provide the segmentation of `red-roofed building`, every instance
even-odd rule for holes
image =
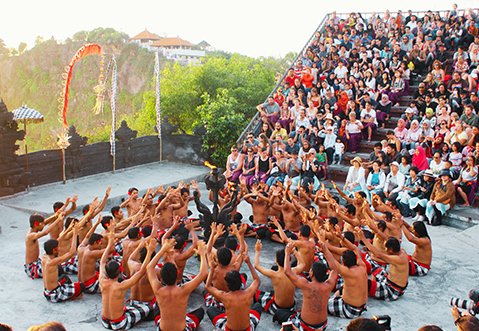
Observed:
[[[150,49],[151,44],[161,39],[162,38],[157,35],[152,33],[145,29],[145,30],[135,36],[131,38],[130,37],[130,42],[133,42],[138,44],[143,47]]]
[[[130,42],[136,43],[142,47],[146,48],[151,51],[159,51],[168,59],[176,61],[182,64],[199,63],[201,58],[206,55],[205,49],[179,37],[161,37],[152,33],[145,29],[144,31],[131,38]]]

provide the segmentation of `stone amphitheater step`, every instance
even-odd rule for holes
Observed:
[[[369,142],[366,140],[362,140],[361,145],[360,143],[359,153],[371,153],[373,150],[376,143],[381,142],[378,140],[373,140]]]
[[[392,107],[390,116],[393,117],[398,117],[404,114],[406,109],[410,106],[408,105],[406,106],[398,106]]]
[[[346,152],[343,156],[343,165],[345,165],[349,166],[352,159],[356,157],[360,157],[363,161],[367,161],[369,158],[369,153],[355,153],[355,154],[348,152]]]
[[[342,164],[338,165],[329,165],[328,168],[328,179],[331,180],[344,182],[347,176],[348,170],[350,166],[349,162],[347,162],[343,160]]]

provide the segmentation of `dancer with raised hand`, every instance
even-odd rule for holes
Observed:
[[[260,240],[257,240],[255,247],[255,254],[254,267],[262,274],[271,280],[273,287],[273,291],[266,292],[264,291],[257,291],[254,298],[254,302],[258,302],[262,305],[263,310],[273,315],[273,320],[281,323],[287,320],[289,317],[284,318],[284,314],[277,315],[278,310],[287,311],[291,314],[294,312],[295,304],[295,286],[285,274],[284,263],[285,249],[283,248],[276,251],[276,263],[279,269],[277,270],[266,269],[260,265],[260,253],[262,249],[262,244]],[[301,273],[303,269],[303,266],[300,262],[292,271],[297,274]]]
[[[189,282],[177,286],[177,278],[178,268],[172,263],[168,262],[164,264],[161,269],[161,284],[158,278],[155,269],[161,257],[173,249],[176,243],[174,239],[167,239],[163,244],[162,248],[154,257],[148,265],[147,270],[148,278],[153,289],[160,312],[160,316],[156,320],[159,330],[170,331],[193,331],[197,329],[204,315],[204,310],[199,308],[189,313],[186,312],[189,296],[206,278],[208,273],[208,269],[206,259],[206,248],[203,241],[198,241],[196,253],[200,256],[200,270],[197,276]]]
[[[355,231],[356,235],[366,246],[370,252],[377,256],[390,265],[389,268],[389,273],[379,268],[375,271],[373,279],[370,279],[368,283],[369,291],[370,296],[380,300],[394,301],[403,295],[408,285],[409,267],[409,261],[407,253],[401,247],[401,243],[397,238],[391,237],[384,243],[385,251],[380,250],[374,246],[366,239],[362,229],[356,227]]]
[[[43,280],[44,286],[44,297],[50,302],[56,303],[66,301],[80,296],[84,288],[83,284],[79,282],[73,283],[69,276],[64,275],[59,279],[59,266],[64,262],[70,259],[75,255],[77,246],[77,226],[73,226],[73,238],[70,250],[66,253],[59,256],[58,241],[55,239],[50,239],[44,243],[45,254],[42,257]]]
[[[342,254],[342,264],[337,261],[329,250],[327,244],[320,242],[319,245],[331,269],[336,271],[344,280],[344,285],[336,294],[328,300],[328,313],[331,315],[350,319],[358,317],[366,310],[366,305],[368,298],[368,276],[365,263],[362,261],[361,252],[358,247],[353,244],[348,240],[341,237],[341,243],[343,247],[348,248]]]
[[[297,329],[301,331],[322,330],[326,330],[328,323],[327,324],[328,309],[327,311],[329,297],[336,284],[337,274],[334,270],[330,272],[328,277],[326,266],[318,262],[313,263],[309,274],[311,281],[297,275],[292,270],[290,264],[290,256],[294,247],[294,243],[290,242],[286,246],[284,266],[286,275],[294,285],[302,290],[303,300],[301,310],[292,315],[289,319]]]
[[[408,256],[409,260],[409,276],[426,276],[431,267],[432,257],[432,247],[431,240],[424,222],[418,221],[414,222],[412,226],[407,223],[408,222],[403,221],[402,229],[406,237],[411,243],[415,244],[415,249],[413,254]]]
[[[217,329],[225,331],[230,330],[247,330],[254,331],[258,326],[263,309],[259,303],[251,304],[260,284],[260,279],[253,266],[250,261],[247,251],[243,253],[244,261],[247,265],[251,273],[253,280],[249,287],[243,289],[243,284],[241,276],[239,272],[235,270],[231,271],[226,274],[225,279],[228,287],[228,291],[219,290],[211,285],[217,267],[216,263],[212,263],[212,267],[207,279],[206,290],[214,296],[218,300],[224,304],[225,312],[215,307],[208,308],[207,313],[213,324]]]
[[[42,278],[43,273],[41,261],[39,257],[40,253],[39,243],[38,240],[47,235],[57,226],[57,224],[62,222],[64,218],[64,213],[57,212],[45,220],[43,216],[36,214],[31,215],[29,220],[30,228],[25,238],[26,251],[24,268],[26,275],[32,279]],[[44,226],[50,223],[47,227]]]
[[[83,293],[94,294],[99,290],[99,273],[96,269],[97,261],[103,255],[105,248],[101,249],[103,236],[94,232],[102,220],[101,214],[94,225],[90,229],[78,247],[78,280],[84,284],[85,288]]]
[[[102,324],[105,328],[115,330],[126,330],[131,328],[149,315],[152,309],[149,304],[132,303],[125,305],[125,297],[127,290],[134,286],[142,277],[146,271],[147,265],[150,261],[150,256],[154,251],[156,246],[156,242],[153,238],[147,243],[143,241],[142,245],[147,245],[147,255],[140,269],[127,280],[119,281],[119,277],[121,273],[120,264],[113,259],[107,262],[109,254],[113,249],[115,237],[114,233],[110,232],[107,234],[108,239],[108,245],[101,258],[100,263],[100,272],[99,276],[100,288],[102,296]]]

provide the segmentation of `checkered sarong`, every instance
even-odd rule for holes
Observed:
[[[94,276],[90,279],[84,282],[84,286],[85,286],[84,292],[90,294],[96,294],[99,288],[99,274],[97,271]]]
[[[75,283],[72,282],[71,279],[64,275],[62,279],[59,283],[57,288],[50,290],[44,289],[43,293],[45,297],[49,302],[56,303],[63,302],[78,296],[81,294],[81,288],[79,282]]]
[[[390,301],[394,301],[404,294],[406,287],[402,288],[395,284],[386,277],[381,275],[376,276],[376,280],[372,279],[370,282],[369,296],[373,297],[380,300]]]
[[[181,280],[177,285],[179,286],[183,285],[189,282],[195,278],[197,276],[193,274],[185,275],[184,273]]]
[[[289,320],[299,331],[325,331],[328,325],[327,320],[324,322],[318,325],[312,325],[308,324],[301,319],[301,317],[300,312],[297,312],[291,316]]]
[[[207,308],[211,307],[215,307],[223,311],[225,310],[225,308],[222,302],[215,298],[211,293],[207,292],[206,292],[204,296],[204,299],[205,305]]]
[[[78,274],[78,257],[76,256],[62,263],[61,266],[65,274],[69,274],[71,275]]]
[[[24,264],[24,270],[28,277],[32,278],[30,279],[35,279],[42,278],[42,270],[41,259],[39,258],[38,260],[28,264]]]
[[[125,311],[123,316],[115,320],[110,320],[102,316],[102,324],[106,329],[119,330],[127,330],[131,328],[136,324],[148,316],[152,308],[148,303],[141,303],[135,301],[135,303],[130,303],[125,306]]]
[[[314,262],[318,262],[322,264],[328,269],[330,269],[330,268],[326,259],[321,251],[318,250],[320,249],[315,248],[314,261]]]
[[[364,253],[362,256],[364,263],[366,264],[367,270],[368,275],[372,274],[376,275],[384,270],[384,267],[387,265],[383,265],[373,259],[368,253]]]
[[[275,315],[278,310],[280,309],[285,310],[289,310],[292,314],[294,311],[294,304],[292,307],[288,308],[282,308],[278,307],[275,301],[274,291],[267,292],[258,290],[255,295],[254,298],[254,302],[256,302],[260,303],[264,311],[267,312],[272,315]]]
[[[114,248],[117,254],[121,256],[123,255],[123,242],[120,240],[116,242]]]
[[[212,322],[216,329],[222,331],[226,331],[230,330],[226,327],[227,321],[226,313],[222,313],[214,318]],[[250,310],[250,329],[247,331],[255,331],[259,323],[260,319],[260,315],[257,311],[253,310]]]
[[[412,276],[417,276],[421,277],[427,275],[430,269],[430,266],[425,264],[420,263],[413,260],[411,256],[408,256],[409,260],[409,275]]]
[[[342,289],[344,285],[344,280],[342,276],[338,275],[335,288],[335,291]]]
[[[192,314],[187,314],[186,317],[186,325],[184,331],[196,331],[199,326],[200,322],[197,316],[196,316]],[[158,327],[158,330],[160,330],[159,328],[161,317],[159,317],[156,322]]]
[[[352,306],[348,304],[343,301],[342,297],[338,296],[339,297],[333,297],[328,300],[328,313],[333,316],[344,318],[353,319],[359,317],[362,313],[362,312],[366,310],[366,306],[358,307]]]

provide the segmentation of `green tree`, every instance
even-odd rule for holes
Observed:
[[[214,98],[206,93],[202,95],[203,100],[203,104],[196,108],[201,118],[195,123],[206,127],[207,131],[204,137],[203,143],[203,147],[210,155],[212,161],[219,166],[223,166],[228,155],[231,145],[234,144],[237,138],[243,129],[244,123],[244,116],[236,111],[237,100],[229,95],[228,89],[220,89]]]

